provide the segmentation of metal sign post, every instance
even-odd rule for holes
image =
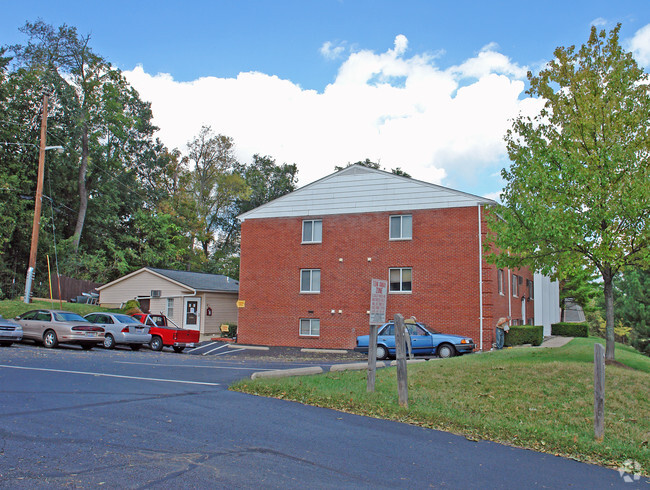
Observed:
[[[388,281],[377,279],[372,279],[371,284],[370,326],[370,330],[368,350],[367,392],[374,392],[375,388],[377,347],[377,342],[378,326],[385,324]]]

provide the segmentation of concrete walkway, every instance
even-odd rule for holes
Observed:
[[[550,348],[561,347],[565,345],[573,339],[573,337],[552,336],[545,338],[540,347],[548,347]]]

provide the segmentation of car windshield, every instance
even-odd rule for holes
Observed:
[[[65,322],[87,322],[89,321],[78,314],[67,312],[54,312],[54,317],[56,321]]]
[[[116,314],[112,316],[114,316],[115,320],[121,323],[128,323],[126,324],[133,323],[139,323],[136,319],[130,316],[123,314]]]

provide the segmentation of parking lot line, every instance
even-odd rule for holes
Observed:
[[[219,386],[219,383],[201,382],[195,381],[179,380],[141,377],[111,374],[90,372],[77,371],[54,369],[27,367],[7,365],[0,365],[0,368],[28,370],[60,373],[73,374],[87,375],[91,376],[108,377],[139,380],[163,382],[186,384],[214,386]]]
[[[208,354],[217,350],[218,350],[222,349],[226,347],[226,344],[221,344],[223,345],[218,345],[218,346],[212,349],[202,353],[204,356]]]
[[[212,365],[208,366],[204,365],[188,365],[170,364],[166,364],[162,365],[158,363],[146,363],[142,362],[122,361],[115,361],[115,363],[141,365],[154,366],[158,368],[163,367],[173,367],[196,368],[219,369],[241,370],[256,371],[269,371],[275,369],[267,369],[252,367],[245,367],[223,366],[218,366]]]

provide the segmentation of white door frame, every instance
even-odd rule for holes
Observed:
[[[522,325],[526,325],[526,300],[525,295],[523,295],[521,300],[522,316]]]
[[[201,331],[201,297],[185,297],[183,303],[183,328]],[[194,312],[196,316],[196,324],[188,323],[188,303],[193,303],[191,302],[196,302],[196,308]]]

